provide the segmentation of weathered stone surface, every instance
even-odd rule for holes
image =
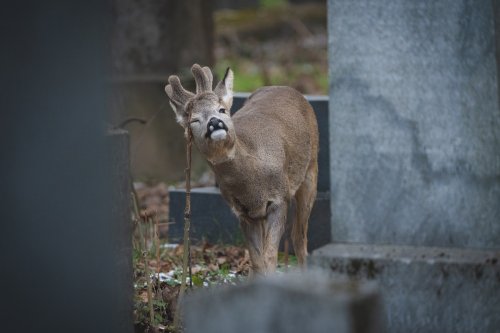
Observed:
[[[433,246],[461,246],[491,248],[500,248],[500,113],[498,105],[492,1],[441,0],[421,1],[369,1],[329,0],[330,103],[330,125],[332,237],[334,241],[405,244]]]
[[[333,277],[345,276],[353,280],[372,280],[377,282],[380,288],[387,314],[388,332],[497,332],[500,324],[500,252],[443,248],[342,244],[331,244],[314,251],[308,262],[311,267],[327,269]]]
[[[193,189],[191,193],[191,238],[196,241],[203,239],[213,242],[219,242],[236,244],[242,243],[244,239],[240,229],[238,220],[222,197],[218,188],[211,187]],[[323,193],[319,193],[310,216],[308,235],[308,249],[311,251],[324,245],[330,242],[330,207],[328,194]],[[171,190],[169,196],[169,220],[174,223],[169,226],[168,236],[170,241],[175,242],[182,240],[183,234],[183,221],[185,202],[185,191],[180,189],[175,190]]]
[[[183,306],[186,332],[226,333],[255,333],[334,332],[339,333],[384,332],[383,310],[379,296],[373,284],[359,283],[333,282],[324,276],[311,274],[276,276],[256,280],[247,284],[203,291],[189,296]]]

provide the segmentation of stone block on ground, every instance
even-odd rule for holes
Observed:
[[[246,284],[199,291],[187,297],[183,307],[183,312],[186,332],[225,333],[301,333],[305,332],[314,333],[318,332],[353,333],[384,332],[383,309],[380,298],[374,284],[363,282],[335,282],[323,275],[309,273],[274,276],[257,279]]]
[[[377,283],[383,296],[387,317],[388,332],[497,332],[500,327],[500,251],[424,247],[340,244],[330,244],[315,251],[309,258],[308,266],[328,270],[333,277],[347,277],[353,281],[364,280],[373,280]]]
[[[190,237],[195,242],[200,241],[204,239],[210,242],[221,243],[241,243],[243,240],[243,236],[240,231],[238,220],[222,197],[218,188],[214,187],[204,187],[191,189],[191,222]],[[186,197],[184,189],[177,189],[169,191],[169,219],[170,223],[168,231],[168,236],[169,242],[178,242],[182,240],[183,236],[184,210]]]
[[[214,187],[194,188],[191,193],[191,237],[195,242],[204,239],[213,243],[228,243],[235,244],[242,243],[244,239],[240,229],[238,220],[222,197],[218,188]],[[324,245],[330,243],[330,207],[328,194],[323,193],[319,193],[310,216],[308,234],[308,249],[311,251]],[[168,236],[170,242],[179,242],[183,236],[183,221],[185,202],[185,190],[182,189],[170,190],[169,197],[169,219],[172,224],[169,225]]]

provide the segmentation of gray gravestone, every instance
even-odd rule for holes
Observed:
[[[499,324],[497,313],[500,309],[499,272],[498,267],[500,240],[500,117],[498,99],[493,7],[491,1],[440,0],[436,1],[361,1],[329,0],[330,106],[330,122],[332,238],[335,243],[315,251],[309,261],[310,266],[326,268],[334,276],[374,280],[379,284],[387,307],[388,332],[496,332]],[[472,248],[490,249],[481,251]]]
[[[193,188],[191,194],[191,221],[190,237],[195,242],[206,240],[213,243],[238,244],[242,244],[244,239],[240,229],[239,222],[236,216],[222,197],[218,188],[214,187],[205,187],[203,188]],[[330,239],[330,216],[329,212],[330,206],[328,193],[319,192],[317,197],[309,220],[308,237],[308,250],[311,251],[329,243]],[[185,189],[169,190],[169,219],[172,224],[169,225],[168,236],[170,242],[182,242],[183,232],[183,221],[185,202]]]
[[[385,332],[383,309],[380,297],[373,283],[359,282],[334,281],[325,276],[308,272],[308,274],[292,274],[262,278],[237,286],[213,288],[206,290],[199,290],[188,296],[183,306],[186,332],[224,333],[300,333],[306,332],[315,333],[325,332],[348,333],[368,333]]]
[[[493,248],[500,246],[500,115],[498,106],[493,9],[491,1],[442,0],[436,1],[371,1],[329,0],[330,103],[330,121],[332,237],[334,241]]]

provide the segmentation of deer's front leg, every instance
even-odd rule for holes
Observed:
[[[276,269],[279,244],[280,240],[285,228],[287,208],[287,203],[273,203],[271,202],[266,210],[267,214],[266,218],[253,219],[246,217],[240,218],[240,224],[246,240],[250,256],[252,268],[252,273],[257,274],[273,273]]]

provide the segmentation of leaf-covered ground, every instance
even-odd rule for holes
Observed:
[[[139,332],[154,328],[158,330],[173,331],[173,321],[181,282],[183,246],[172,244],[160,244],[158,260],[154,254],[157,250],[153,247],[148,251],[134,250],[134,287],[135,291],[134,312],[136,327]],[[198,288],[204,288],[222,284],[236,284],[246,280],[249,272],[249,260],[248,251],[241,247],[230,245],[214,245],[206,243],[198,245],[191,246],[191,257],[192,283],[189,278],[185,281],[194,290]],[[284,270],[284,255],[280,254],[279,272]],[[294,257],[290,257],[289,267],[297,263]]]
[[[134,197],[138,199],[133,214],[134,221],[133,254],[134,280],[134,318],[137,332],[156,331],[173,331],[173,321],[180,287],[182,271],[182,260],[184,249],[182,245],[168,243],[168,208],[168,189],[166,185],[161,183],[153,185],[136,184]],[[187,279],[187,284],[192,286],[192,290],[223,284],[236,284],[246,280],[249,273],[250,265],[248,250],[241,246],[205,243],[192,244],[190,249],[192,281]],[[292,256],[285,258],[280,252],[278,271],[285,271],[285,262],[287,262],[286,268],[296,265],[296,258]]]
[[[157,252],[155,246],[151,246],[148,251],[134,250],[134,272],[135,306],[134,312],[136,325],[144,329],[151,324],[151,310],[150,303],[153,303],[153,327],[161,326],[168,327],[172,326],[180,286],[182,271],[182,265],[183,245],[165,244],[161,243]],[[192,285],[193,289],[222,284],[234,284],[247,278],[249,270],[249,262],[248,251],[240,247],[228,245],[213,245],[206,243],[191,246],[191,262],[192,282],[187,279],[187,284]],[[148,294],[148,283],[151,291]]]

